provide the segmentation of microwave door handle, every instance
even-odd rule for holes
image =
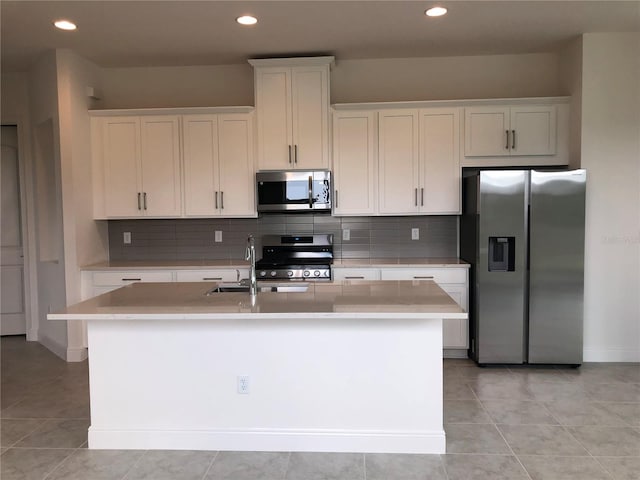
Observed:
[[[313,208],[313,176],[309,174],[308,181],[308,192],[309,204],[309,208]]]

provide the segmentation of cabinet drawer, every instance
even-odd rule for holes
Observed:
[[[466,283],[467,279],[467,268],[383,268],[381,271],[381,280],[410,280],[431,279],[438,283]]]
[[[380,270],[377,268],[334,268],[332,271],[334,280],[380,280]]]
[[[239,279],[248,278],[248,269],[244,268],[245,269],[226,269],[204,270],[181,270],[176,272],[176,282],[203,282],[212,281],[235,282]]]
[[[172,271],[121,271],[111,272],[95,272],[93,275],[93,286],[124,285],[135,282],[173,282]]]

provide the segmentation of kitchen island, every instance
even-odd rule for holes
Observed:
[[[253,298],[247,293],[211,293],[216,283],[136,283],[86,301],[49,316],[51,320],[87,320],[88,335],[91,408],[89,448],[287,451],[445,453],[442,404],[442,319],[468,316],[433,280],[418,281],[350,281],[308,284],[307,292],[262,292]]]

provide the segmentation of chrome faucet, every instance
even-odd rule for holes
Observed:
[[[247,240],[247,244],[245,256],[245,260],[248,260],[250,263],[249,282],[250,288],[250,294],[253,296],[257,295],[257,285],[256,268],[255,245],[254,239],[253,235],[249,235]]]

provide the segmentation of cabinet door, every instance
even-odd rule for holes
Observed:
[[[333,179],[335,191],[333,205],[333,214],[338,215],[365,215],[374,214],[376,209],[376,187],[377,175],[375,122],[376,112],[335,112],[333,119]]]
[[[183,125],[184,170],[185,180],[184,185],[185,215],[190,216],[213,216],[219,214],[219,197],[218,174],[218,119],[216,115],[187,115],[182,117]]]
[[[380,280],[380,268],[356,268],[348,267],[344,268],[338,267],[340,268],[332,268],[333,280]]]
[[[242,269],[220,268],[221,269],[201,270],[178,270],[176,273],[176,282],[210,282],[214,281],[231,282],[237,282],[239,279],[248,278],[248,269]]]
[[[512,138],[511,139],[511,155],[516,155],[520,156],[529,155],[553,155],[556,151],[556,107],[552,105],[550,106],[523,106],[511,107],[510,116]]]
[[[328,111],[329,107],[328,88],[328,66],[321,67],[293,67],[291,88],[292,94],[292,101],[293,167],[297,169],[319,169],[328,168],[329,161],[328,148]]]
[[[434,214],[460,214],[460,198],[461,172],[459,158],[459,109],[430,109],[420,111],[420,212]]]
[[[180,149],[179,116],[150,116],[141,118],[141,150],[143,213],[147,216],[181,216]]]
[[[471,107],[465,109],[465,156],[505,156],[510,154],[509,134],[507,133],[510,129],[510,112],[509,107]]]
[[[255,171],[253,149],[252,116],[244,114],[219,115],[218,123],[220,191],[220,213],[225,216],[256,216],[255,190]]]
[[[138,194],[141,190],[140,179],[140,120],[136,117],[109,117],[102,120],[104,175],[105,214],[108,217],[133,217],[142,215],[141,205],[138,201]]]
[[[293,168],[293,153],[289,151],[293,148],[292,133],[292,123],[291,68],[256,68],[256,104],[258,115],[258,168],[262,170]]]
[[[468,348],[468,319],[443,319],[443,348],[460,348],[464,349]],[[467,289],[466,285],[452,285],[440,284],[440,287],[460,305],[466,311],[468,311],[467,304]]]
[[[418,114],[417,110],[388,110],[379,112],[379,212],[383,214],[397,214],[416,213],[418,208],[418,147],[419,143]]]

